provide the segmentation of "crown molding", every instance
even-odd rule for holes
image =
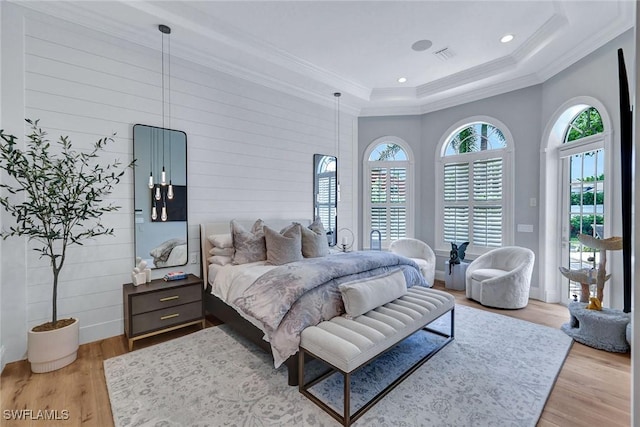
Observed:
[[[510,80],[500,82],[495,84],[447,97],[443,99],[412,106],[405,106],[401,105],[393,106],[385,106],[363,107],[360,112],[360,117],[383,116],[408,115],[420,115],[468,103],[520,89],[542,83],[542,80],[535,74],[530,74]]]
[[[227,25],[212,23],[197,18],[197,8],[190,7],[190,16],[184,17],[171,11],[172,7],[178,8],[189,7],[179,2],[112,1],[114,9],[124,11],[131,7],[145,14],[148,22],[140,26],[133,26],[117,19],[117,14],[107,15],[104,9],[95,10],[90,7],[92,2],[0,0],[22,8],[71,23],[130,44],[159,51],[157,32],[151,30],[149,23],[165,22],[203,37],[204,42],[221,43],[257,60],[248,66],[226,60],[221,56],[173,39],[172,56],[302,99],[330,108],[334,105],[333,91],[339,90],[344,94],[341,107],[345,113],[359,116],[418,115],[466,103],[544,82],[634,26],[635,2],[621,0],[617,1],[617,18],[608,25],[600,29],[564,55],[537,72],[472,90],[474,82],[496,80],[503,74],[514,70],[537,54],[570,24],[560,2],[554,2],[554,14],[511,54],[417,87],[385,88],[370,89],[303,60]],[[444,91],[457,92],[449,97]]]
[[[554,76],[606,44],[630,29],[634,27],[634,19],[635,15],[634,2],[628,1],[617,1],[618,11],[617,19],[609,25],[601,29],[565,55],[541,69],[537,73],[544,82]]]
[[[530,58],[542,50],[554,38],[558,36],[560,32],[568,23],[566,16],[556,13],[555,13],[514,51],[511,55],[517,63],[523,62]]]
[[[417,87],[416,93],[419,99],[440,93],[446,90],[456,88],[482,79],[487,78],[515,69],[517,62],[510,56],[505,56],[456,73],[446,77],[435,80]]]
[[[264,41],[210,16],[206,16],[206,23],[200,23],[196,19],[200,18],[199,8],[172,2],[160,2],[152,4],[146,1],[135,1],[119,0],[128,6],[178,26],[182,26],[206,39],[232,47],[237,50],[287,70],[292,71],[362,99],[368,100],[370,93],[370,89],[358,83],[343,77],[329,70],[324,69]],[[188,11],[195,13],[193,18],[185,18],[171,11],[168,7],[177,7],[181,13]],[[203,49],[199,54],[209,57],[211,53]],[[219,27],[222,31],[214,30]],[[260,69],[259,64],[255,67]]]

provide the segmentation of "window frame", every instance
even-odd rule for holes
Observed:
[[[401,166],[406,166],[406,237],[415,237],[415,158],[412,150],[408,143],[399,137],[393,136],[385,136],[376,139],[370,143],[364,151],[363,161],[363,249],[369,249],[370,243],[369,235],[371,231],[371,187],[369,183],[369,176],[373,167],[382,167],[391,168]],[[369,161],[369,158],[376,147],[385,143],[399,145],[404,151],[408,160],[394,161]],[[382,249],[388,249],[390,240],[382,240]]]
[[[502,157],[502,192],[503,225],[502,230],[502,246],[514,245],[515,185],[515,178],[513,169],[514,153],[513,137],[508,127],[502,121],[485,115],[468,117],[458,121],[447,129],[442,136],[437,146],[435,160],[435,216],[434,220],[435,240],[434,250],[438,256],[448,256],[451,249],[450,242],[444,240],[444,212],[445,208],[444,195],[444,173],[445,165],[449,163],[468,163],[471,172],[474,162]],[[465,128],[475,123],[486,123],[499,129],[505,137],[505,148],[452,155],[446,155],[446,149],[453,136]],[[495,247],[477,246],[471,241],[465,253],[472,258],[487,252]],[[474,203],[472,195],[473,182],[469,182],[470,190],[468,203],[469,209],[469,232],[471,235],[473,223],[472,210]]]

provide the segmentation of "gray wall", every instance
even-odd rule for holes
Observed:
[[[537,208],[529,206],[529,198],[538,196],[539,168],[539,144],[541,131],[539,127],[541,98],[541,86],[538,85],[424,115],[421,122],[422,146],[422,155],[419,168],[419,186],[422,197],[419,215],[423,223],[423,233],[417,237],[435,245],[435,228],[436,224],[434,207],[436,202],[435,185],[436,180],[435,173],[436,147],[448,128],[459,121],[472,116],[485,115],[499,120],[506,125],[514,139],[514,174],[515,184],[514,224],[534,224],[534,233],[514,233],[514,244],[532,249],[536,251],[538,247],[537,225],[539,220]],[[449,256],[438,256],[437,270],[444,270],[444,263]],[[531,287],[536,287],[538,282],[535,267]]]
[[[385,135],[393,135],[404,139],[410,144],[416,155],[416,173],[417,199],[415,237],[433,245],[435,238],[435,152],[438,143],[450,126],[463,119],[479,115],[490,116],[503,122],[513,135],[514,141],[515,200],[514,225],[514,244],[530,248],[540,255],[543,243],[539,228],[542,203],[540,187],[541,166],[540,153],[546,144],[545,127],[562,104],[577,96],[591,96],[601,101],[610,115],[614,134],[612,157],[612,169],[617,172],[619,163],[619,130],[617,63],[616,52],[619,47],[624,48],[631,85],[635,83],[633,66],[635,61],[634,31],[630,30],[546,81],[542,84],[454,107],[418,116],[394,117],[368,117],[359,119],[359,154],[361,163],[364,150],[376,138]],[[613,176],[612,212],[611,217],[613,233],[620,233],[619,203],[619,177]],[[540,259],[537,259],[532,279],[532,296],[541,299],[544,295],[539,272]],[[621,286],[613,284],[611,306],[621,306]],[[534,233],[516,232],[517,224],[533,224]],[[613,255],[608,271],[618,270],[619,256]],[[446,254],[440,252],[436,269],[443,271]],[[530,198],[536,198],[537,207],[530,207]],[[359,216],[363,215],[361,201]],[[364,185],[360,176],[358,185]],[[364,229],[360,235],[367,235]]]
[[[372,142],[379,138],[386,136],[395,136],[405,141],[410,147],[414,154],[416,160],[420,159],[422,151],[421,122],[421,116],[390,116],[386,117],[363,117],[358,119],[358,165],[361,172],[358,177],[358,184],[360,189],[364,188],[362,168],[364,152]],[[359,234],[364,240],[360,246],[363,247],[368,247],[368,238],[370,230],[363,230],[363,224],[362,217],[364,192],[360,191],[363,197],[360,197],[358,202]],[[416,222],[415,226],[416,234],[418,236],[424,222],[419,220],[417,215],[420,211],[421,189],[420,191],[419,168],[416,168],[416,181],[417,187],[415,208],[416,206]],[[416,165],[420,165],[417,160]]]

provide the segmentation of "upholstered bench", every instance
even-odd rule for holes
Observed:
[[[396,386],[452,340],[454,336],[454,314],[455,298],[448,293],[419,286],[407,289],[403,296],[356,317],[339,316],[302,331],[299,355],[299,391],[344,425],[349,426]],[[444,337],[444,341],[427,354],[377,395],[353,414],[350,414],[350,391],[351,373],[375,359],[401,341],[419,330],[423,330]],[[338,371],[344,376],[344,415],[340,414],[310,392],[311,387]],[[305,377],[305,355],[321,360],[333,369],[313,380],[307,381]],[[446,333],[425,327],[429,323],[450,312],[450,333]]]

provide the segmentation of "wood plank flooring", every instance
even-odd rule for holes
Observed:
[[[128,352],[127,341],[123,335],[79,346],[78,360],[65,368],[47,374],[32,374],[26,361],[15,362],[7,365],[0,378],[1,426],[35,427],[50,426],[86,426],[109,427],[114,425],[103,370],[103,360]],[[610,353],[574,343],[545,407],[538,426],[626,426],[630,426],[630,355]],[[560,305],[543,303],[532,299],[526,308],[521,310],[501,310],[489,309],[467,299],[463,292],[451,291],[458,303],[556,328],[568,320],[568,310]],[[38,410],[57,410],[60,417],[63,410],[68,410],[68,419],[56,421],[28,420],[18,421],[5,419],[6,410],[29,409],[35,414]],[[199,330],[199,326],[193,326],[136,342],[135,349],[148,346]],[[218,322],[213,318],[208,318],[207,327],[214,326]],[[443,284],[436,282],[436,288],[444,289]]]

